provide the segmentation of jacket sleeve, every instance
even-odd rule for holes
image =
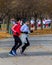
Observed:
[[[12,31],[16,33],[15,27],[18,25],[16,24],[12,27]]]
[[[24,28],[22,25],[20,30],[22,31],[20,32],[23,32]]]

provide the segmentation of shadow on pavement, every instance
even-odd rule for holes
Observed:
[[[13,57],[20,57],[31,56],[50,56],[51,55],[52,57],[52,52],[25,52],[24,56],[23,54],[22,56],[19,52],[17,55],[18,56],[9,56],[8,52],[4,52],[6,53],[0,53],[0,58],[6,58],[10,57],[8,58]]]

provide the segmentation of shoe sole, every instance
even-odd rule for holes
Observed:
[[[15,55],[9,54],[9,56],[13,56]]]

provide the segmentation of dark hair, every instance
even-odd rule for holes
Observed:
[[[16,18],[17,22],[18,21],[22,19],[19,17]]]
[[[23,21],[25,23],[29,20],[26,18],[24,18]]]

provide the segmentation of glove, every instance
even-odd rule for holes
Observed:
[[[33,33],[33,30],[30,30],[31,33]]]

